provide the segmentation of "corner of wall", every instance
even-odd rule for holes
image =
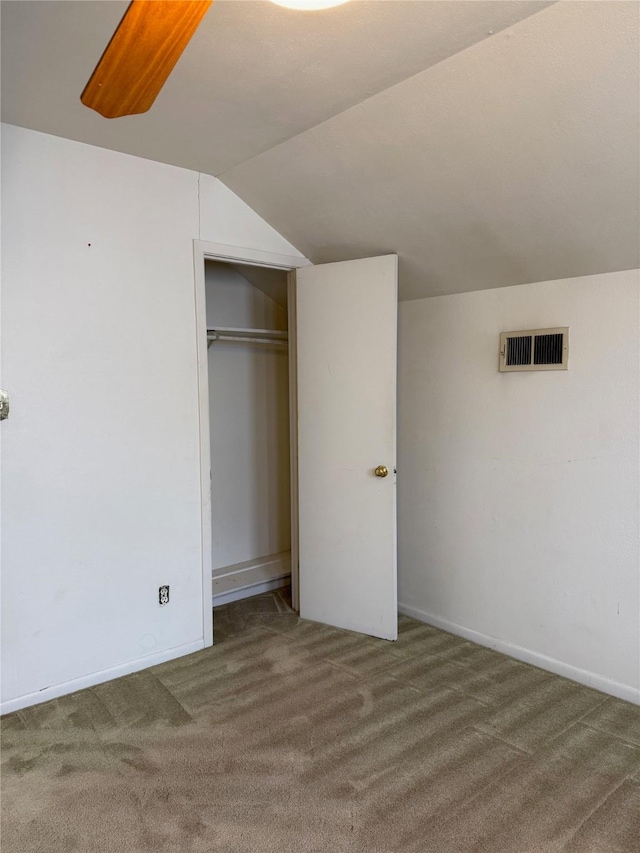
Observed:
[[[199,212],[200,232],[199,236],[201,240],[264,251],[304,257],[300,252],[232,191],[218,179],[210,175],[199,173]]]

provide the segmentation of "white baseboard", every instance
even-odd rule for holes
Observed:
[[[0,714],[4,715],[37,704],[118,678],[150,667],[204,649],[204,640],[200,639],[194,642],[182,645],[116,666],[39,690],[39,691],[1,702],[0,707]]]
[[[218,606],[274,589],[285,585],[290,581],[291,567],[291,553],[288,551],[225,567],[214,569],[212,573],[213,587],[213,605]]]
[[[570,679],[613,696],[640,705],[640,689],[611,680],[599,675],[537,652],[521,647],[506,641],[500,640],[441,618],[409,605],[399,604],[398,608],[399,612],[415,619],[495,650],[514,658]]]
[[[256,583],[213,596],[213,606],[216,607],[246,598],[251,597],[289,585],[291,576],[290,574],[283,577]]]

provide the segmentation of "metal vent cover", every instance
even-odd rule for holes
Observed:
[[[568,366],[568,337],[569,327],[557,327],[544,329],[504,332],[500,334],[499,371],[504,372],[546,370],[566,370]]]

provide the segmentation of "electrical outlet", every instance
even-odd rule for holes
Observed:
[[[159,587],[159,605],[162,606],[169,604],[169,597],[170,589],[169,585],[163,585]]]

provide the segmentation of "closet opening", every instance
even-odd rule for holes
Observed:
[[[293,296],[288,270],[204,258],[204,271],[207,341],[208,409],[211,474],[210,537],[211,557],[212,603],[215,607],[292,584],[293,606],[297,609],[297,578],[292,576],[292,546],[296,555],[295,455],[292,451],[292,418],[294,414],[295,342],[290,337]]]

